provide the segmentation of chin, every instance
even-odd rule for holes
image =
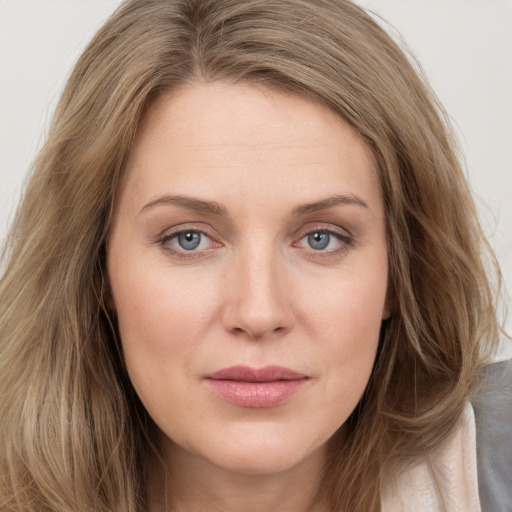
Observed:
[[[265,475],[283,473],[302,464],[316,464],[321,460],[325,460],[326,442],[317,447],[310,440],[299,437],[295,437],[288,432],[277,436],[266,429],[257,430],[250,435],[246,432],[242,435],[231,436],[215,443],[210,443],[207,449],[203,451],[202,456],[215,466],[224,470],[239,474],[254,475]]]

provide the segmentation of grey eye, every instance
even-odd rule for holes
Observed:
[[[317,250],[322,250],[328,247],[331,239],[331,235],[326,232],[317,231],[317,232],[310,233],[307,237],[308,244],[312,249]]]
[[[181,248],[187,251],[191,251],[198,248],[201,242],[201,233],[191,231],[188,231],[177,234],[176,238],[178,243]]]

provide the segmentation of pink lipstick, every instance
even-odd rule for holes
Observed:
[[[298,392],[309,379],[306,375],[294,371],[280,366],[269,366],[257,369],[244,366],[236,366],[224,369],[208,375],[204,378],[211,389],[217,396],[237,406],[255,408],[270,408],[278,405],[294,394]]]

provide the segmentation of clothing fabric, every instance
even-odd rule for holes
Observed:
[[[468,403],[459,420],[452,436],[437,453],[433,454],[429,459],[425,458],[404,471],[394,486],[383,491],[382,502],[382,512],[481,512],[478,491],[475,420],[472,406]]]
[[[478,471],[479,493],[482,512],[512,512],[512,360],[489,365],[486,369],[481,389],[473,401],[476,423],[476,446]]]
[[[404,472],[392,488],[384,489],[382,495],[382,512],[512,512],[512,360],[489,365],[484,371],[482,385],[472,404],[467,404],[450,438],[435,454],[418,461]]]

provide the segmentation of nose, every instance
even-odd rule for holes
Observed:
[[[237,259],[236,264],[232,267],[228,278],[227,297],[223,313],[223,321],[225,329],[234,334],[252,339],[261,339],[285,334],[293,327],[294,317],[290,302],[289,288],[286,284],[286,278],[283,266],[279,261],[279,256],[274,254],[260,246],[259,250],[247,251]]]

